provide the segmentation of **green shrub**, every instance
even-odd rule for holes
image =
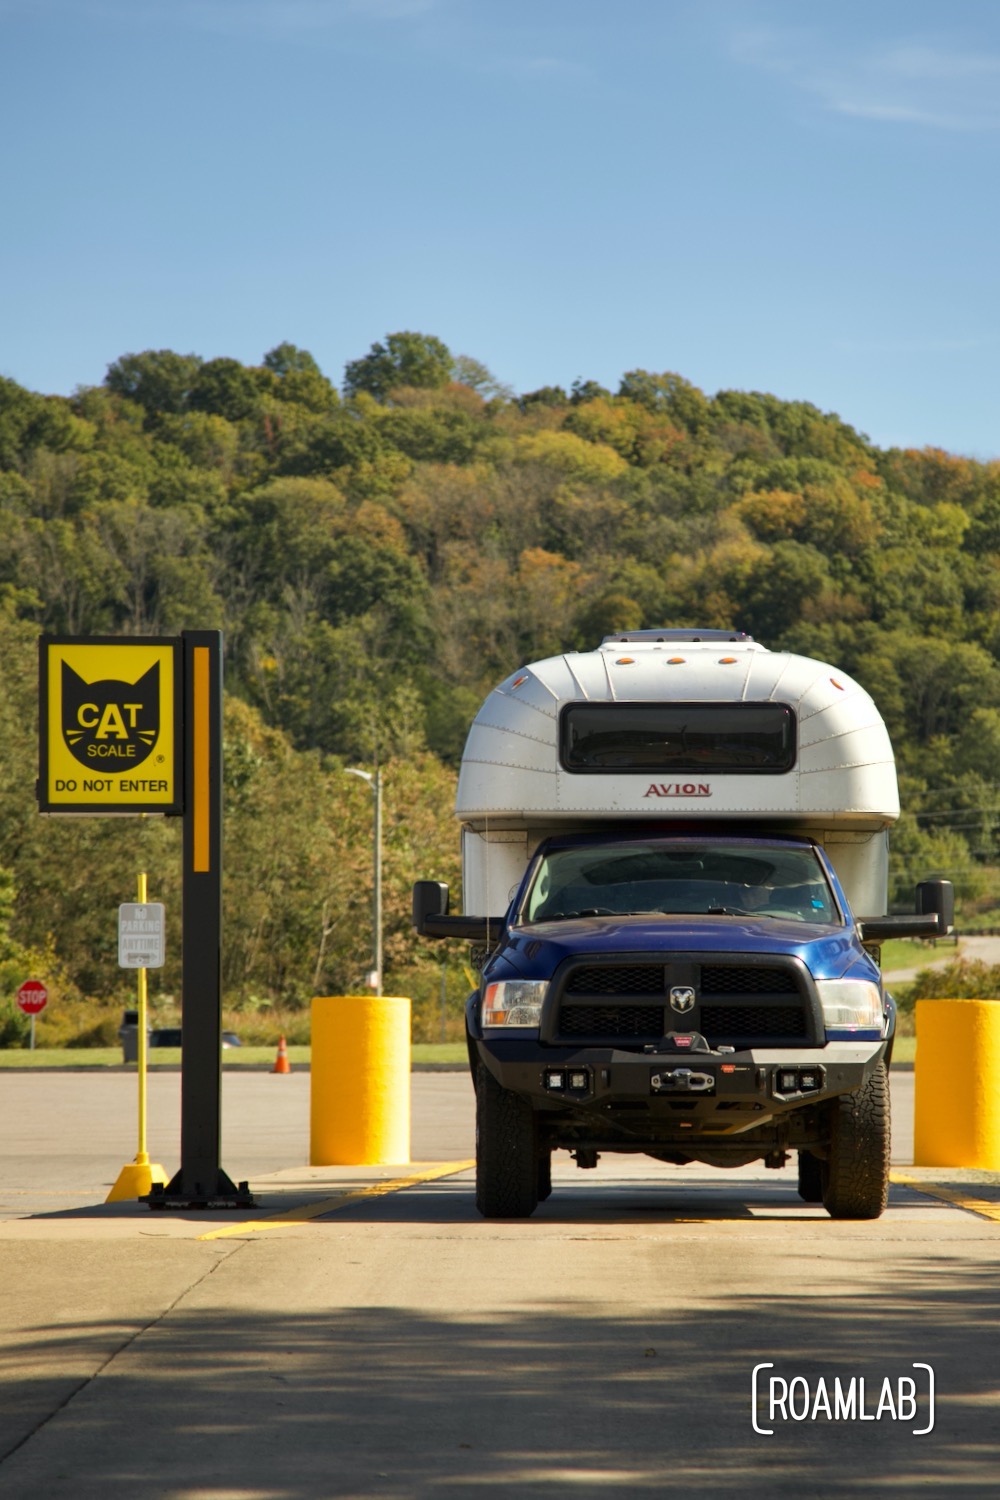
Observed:
[[[991,966],[980,960],[956,960],[942,968],[922,970],[910,984],[892,987],[897,1004],[904,1013],[911,1011],[917,999],[951,998],[956,999],[1000,999],[1000,965]]]
[[[0,1049],[26,1048],[29,1044],[30,1030],[30,1021],[13,1000],[0,1000]]]
[[[56,995],[38,1018],[36,1044],[40,1047],[104,1046],[117,1044],[117,1033],[122,1017],[122,1006],[117,1002]],[[81,1040],[91,1036],[92,1040]]]
[[[118,1045],[119,1040],[120,1012],[116,1011],[112,1014],[106,1015],[92,1025],[86,1026],[65,1041],[65,1047],[73,1049],[100,1048]]]
[[[241,1010],[224,1009],[222,1029],[234,1031],[244,1046],[277,1046],[282,1035],[289,1045],[309,1045],[311,1035],[311,1017],[309,1009],[291,1010],[278,1007],[262,1006],[251,1013]]]

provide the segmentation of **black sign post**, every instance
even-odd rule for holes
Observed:
[[[250,1207],[255,1204],[246,1181],[236,1187],[220,1165],[221,1122],[222,878],[222,637],[219,631],[189,631],[182,635],[184,695],[183,725],[185,804],[183,831],[183,916],[181,1143],[181,1168],[165,1187],[155,1184],[146,1200],[153,1209]]]
[[[152,1208],[254,1207],[247,1182],[235,1186],[220,1166],[221,1106],[222,800],[222,637],[220,631],[188,631],[180,638],[42,637],[39,644],[40,771],[37,793],[41,813],[183,814],[183,908],[181,1168],[168,1185],[154,1183],[146,1200]]]

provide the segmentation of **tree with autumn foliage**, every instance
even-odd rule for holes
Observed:
[[[760,392],[703,392],[676,371],[628,370],[614,391],[587,377],[517,395],[470,355],[455,356],[436,336],[391,332],[346,364],[340,390],[307,349],[280,342],[255,365],[162,349],[121,354],[100,382],[61,399],[0,379],[0,663],[6,751],[0,783],[0,931],[17,951],[43,955],[65,995],[111,999],[120,983],[107,914],[130,895],[139,859],[158,870],[168,904],[176,905],[176,827],[164,820],[39,820],[34,803],[35,639],[39,633],[168,633],[211,625],[223,629],[227,659],[227,997],[233,1004],[303,1006],[316,989],[356,988],[370,964],[371,794],[344,767],[380,765],[386,785],[386,979],[436,1016],[441,952],[416,942],[407,918],[411,879],[432,874],[459,886],[457,831],[449,810],[466,730],[488,689],[525,660],[596,645],[603,635],[650,625],[745,628],[769,645],[835,662],[872,692],[890,727],[901,771],[906,811],[893,844],[894,898],[903,899],[916,874],[953,877],[968,919],[989,902],[1000,853],[1000,466],[934,450],[880,450],[836,415]],[[170,958],[156,985],[172,994],[180,979]],[[457,1007],[464,980],[456,961],[449,994]]]

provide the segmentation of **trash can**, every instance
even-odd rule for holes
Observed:
[[[123,1063],[138,1063],[138,1010],[124,1010],[123,1015],[123,1021],[118,1033],[123,1051]],[[147,1048],[149,1043],[150,1031],[147,1025]]]

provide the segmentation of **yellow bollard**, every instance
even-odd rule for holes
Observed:
[[[410,1162],[410,998],[367,995],[319,997],[312,1000],[310,1164],[315,1165],[366,1165]]]
[[[916,1001],[917,1056],[915,1067],[914,1162],[921,1166],[948,1166],[1000,1171],[1000,1001],[965,999],[931,999]]]

